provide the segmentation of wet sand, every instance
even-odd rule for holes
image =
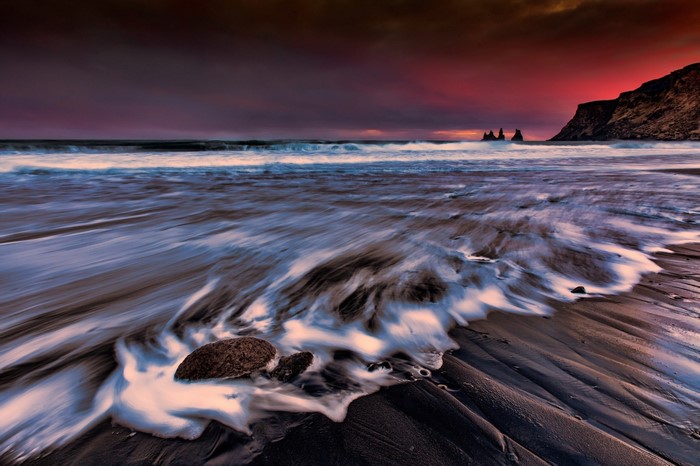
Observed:
[[[667,169],[657,170],[657,171],[661,172],[685,175],[700,176],[700,168],[675,168],[671,169]]]
[[[78,440],[30,464],[297,464],[578,464],[700,464],[700,272],[700,244],[673,247],[674,253],[658,253],[656,260],[665,270],[645,277],[631,292],[611,297],[591,297],[568,304],[554,303],[557,311],[552,317],[519,316],[495,312],[486,319],[451,331],[461,348],[445,356],[443,368],[425,379],[388,388],[352,403],[345,421],[337,424],[318,414],[283,414],[271,421],[255,424],[251,438],[213,422],[199,440],[160,439],[104,422]]]

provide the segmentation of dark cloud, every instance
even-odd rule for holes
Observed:
[[[429,137],[433,131],[512,126],[526,127],[543,137],[552,134],[571,115],[578,101],[607,97],[700,58],[700,4],[693,0],[568,0],[436,1],[414,0],[210,0],[205,2],[156,0],[46,1],[5,1],[0,7],[0,62],[6,65],[0,71],[0,137],[98,137],[247,137],[360,135],[366,129],[384,130],[387,137],[396,134]]]

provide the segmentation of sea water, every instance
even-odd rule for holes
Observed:
[[[23,458],[64,444],[107,418],[136,430],[164,437],[197,438],[212,419],[245,433],[252,424],[280,411],[317,412],[341,422],[351,401],[386,386],[422,377],[441,365],[443,353],[455,347],[448,330],[495,311],[547,316],[552,302],[581,299],[570,290],[583,285],[590,296],[619,293],[631,288],[643,274],[660,270],[650,257],[670,244],[700,241],[700,178],[681,171],[700,168],[700,144],[633,142],[583,144],[458,142],[339,143],[291,141],[237,143],[192,141],[164,143],[119,142],[45,143],[7,142],[0,144],[0,455]],[[281,356],[304,350],[315,354],[311,368],[290,384],[263,377],[187,383],[173,380],[176,367],[192,350],[209,342],[250,334],[272,342]]]

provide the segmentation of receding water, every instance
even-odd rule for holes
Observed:
[[[615,294],[631,288],[643,273],[659,270],[649,255],[670,244],[700,240],[700,177],[657,171],[700,167],[700,144],[626,143],[609,144],[410,143],[374,144],[281,143],[221,150],[171,151],[125,145],[106,149],[97,145],[54,147],[5,144],[0,153],[0,452],[18,458],[63,444],[107,417],[137,430],[161,436],[197,437],[212,418],[241,431],[275,411],[317,411],[341,421],[351,400],[440,366],[442,353],[455,346],[446,332],[494,309],[523,314],[548,314],[552,301],[574,300],[571,289],[582,284],[590,294]],[[252,334],[273,342],[281,355],[310,350],[315,356],[313,367],[292,385],[263,378],[187,383],[173,381],[174,369],[195,348],[213,340]],[[390,365],[367,365],[389,359]]]

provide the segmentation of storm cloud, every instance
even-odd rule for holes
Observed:
[[[578,102],[607,98],[700,59],[700,4],[692,0],[585,0],[505,1],[465,0],[440,1],[408,0],[274,0],[148,1],[120,0],[26,1],[2,1],[0,11],[0,137],[217,138],[432,138],[469,137],[489,128],[522,128],[528,134],[543,138],[553,135],[572,115]]]

